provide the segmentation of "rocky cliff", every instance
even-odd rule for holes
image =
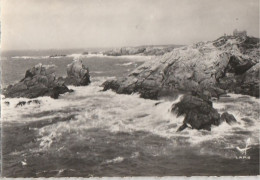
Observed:
[[[260,55],[259,44],[259,39],[252,37],[236,37],[230,36],[228,37],[222,37],[214,41],[206,42],[202,42],[195,44],[173,49],[172,51],[165,54],[143,64],[125,77],[115,80],[107,81],[103,84],[104,90],[111,89],[118,93],[129,94],[136,92],[140,93],[143,98],[157,99],[158,97],[165,96],[173,96],[180,92],[193,92],[198,93],[203,92],[204,95],[217,97],[226,92],[231,92],[244,94],[259,97],[259,59]]]

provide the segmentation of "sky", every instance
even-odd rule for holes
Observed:
[[[104,47],[116,47],[146,45],[177,44],[188,44],[216,39],[224,34],[231,34],[236,27],[239,30],[247,30],[249,36],[259,37],[259,0],[1,0],[1,47],[3,50],[22,49],[60,49],[81,48]]]

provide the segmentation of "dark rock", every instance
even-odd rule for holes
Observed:
[[[259,93],[260,89],[259,90],[260,76],[260,64],[258,63],[252,67],[245,73],[244,73],[242,77],[242,82],[237,87],[241,89],[238,89],[237,93],[239,93],[253,96],[258,97],[259,97]]]
[[[4,104],[8,106],[10,105],[10,102],[9,101],[5,101]]]
[[[178,128],[177,131],[177,132],[181,132],[182,131],[188,127],[185,122],[184,124],[183,122],[183,125]]]
[[[158,102],[154,104],[156,106],[162,103],[163,102]]]
[[[40,104],[40,101],[38,100],[33,100],[32,102],[36,104]]]
[[[52,58],[63,57],[67,56],[63,54],[56,54],[55,55],[51,55],[48,57]]]
[[[15,107],[24,106],[26,103],[26,101],[21,101],[18,103],[17,104]]]
[[[177,116],[181,116],[181,115],[185,116],[183,123],[185,123],[177,130],[180,131],[186,128],[187,124],[189,124],[192,128],[200,130],[200,129],[209,130],[211,129],[211,125],[219,125],[220,123],[220,116],[216,109],[213,108],[211,103],[202,99],[201,98],[189,95],[185,95],[181,100],[181,101],[175,104],[172,109],[172,112],[177,113]]]
[[[65,85],[56,79],[55,72],[55,66],[53,65],[45,65],[39,64],[26,71],[25,77],[19,82],[13,85],[9,85],[8,87],[3,90],[3,95],[8,98],[20,97],[31,98],[36,98],[40,96],[47,96],[56,97],[56,99],[59,95],[70,91]]]
[[[219,84],[221,88],[225,89],[229,89],[230,92],[234,92],[238,94],[242,94],[249,95],[257,97],[259,97],[259,86],[260,80],[259,82],[260,73],[260,69],[259,63],[257,63],[241,75],[235,76],[225,76],[225,77],[220,79]]]
[[[139,91],[140,95],[141,98],[148,99],[152,99],[157,100],[158,98],[159,90],[157,89],[149,89],[143,88],[143,89]],[[131,94],[130,92],[129,94]]]
[[[31,105],[29,104],[33,103],[35,104],[39,104],[42,103],[38,100],[29,100],[28,102],[27,100],[27,104]]]
[[[193,97],[194,96],[195,96],[200,98],[207,102],[211,105],[212,105],[212,102],[210,101],[211,97],[210,91],[209,93],[207,90],[200,90],[194,91],[193,89],[191,93]]]
[[[15,107],[23,106],[27,104],[30,105],[31,103],[40,104],[40,101],[38,100],[28,100],[30,101],[25,102],[27,101],[21,101],[18,103],[17,103]]]
[[[20,79],[20,82],[24,81],[26,78],[30,78],[29,79],[33,77],[35,74],[32,73],[31,70],[27,70],[25,76],[21,81]]]
[[[110,81],[106,81],[102,84],[103,88],[103,92],[104,91],[111,89],[115,91],[117,91],[119,89],[120,85],[118,82],[119,81],[113,80],[108,80]]]
[[[232,96],[225,94],[224,94],[219,97],[223,98],[230,98]]]
[[[230,125],[237,123],[237,121],[233,115],[226,112],[224,112],[221,116],[220,121],[222,122],[226,122]]]
[[[89,85],[91,81],[90,80],[89,69],[83,65],[81,60],[76,60],[71,63],[72,64],[67,65],[67,76],[64,80],[65,85],[83,86]]]
[[[230,65],[231,69],[230,70],[231,72],[234,71],[234,73],[238,75],[238,74],[242,74],[246,72],[249,69],[256,64],[255,62],[249,59],[244,59],[240,57],[234,56],[234,55],[230,57],[230,60],[228,66]]]
[[[57,86],[53,87],[52,91],[50,93],[50,97],[55,98],[53,99],[57,99],[61,93],[62,94],[63,94],[67,92],[72,92],[74,91],[69,89],[64,85],[62,86]]]

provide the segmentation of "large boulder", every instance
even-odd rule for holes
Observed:
[[[220,121],[223,122],[225,122],[230,125],[237,123],[237,121],[233,115],[228,113],[229,112],[224,112],[221,116],[221,117]]]
[[[37,65],[26,71],[25,76],[20,82],[13,84],[15,85],[10,85],[6,88],[3,90],[3,94],[5,97],[12,98],[16,97],[35,98],[41,96],[49,96],[56,99],[61,94],[63,94],[67,92],[71,92],[64,84],[57,79],[55,73],[55,68],[57,68],[53,65],[42,65],[41,63]]]
[[[81,60],[74,60],[72,63],[67,65],[67,76],[64,83],[67,85],[81,86],[85,86],[89,84],[90,84],[90,80],[89,69],[83,64]]]
[[[221,95],[227,92],[241,93],[258,97],[259,95],[259,62],[260,56],[259,39],[248,37],[234,37],[223,37],[211,42],[203,42],[188,46],[177,48],[175,48],[170,52],[146,62],[125,77],[112,81],[108,81],[103,84],[105,90],[111,89],[119,93],[129,94],[134,93],[140,93],[141,97],[153,99],[157,99],[163,96],[171,96],[178,92],[185,92],[185,93],[197,91],[206,90],[209,92],[209,96],[218,98]]]
[[[212,108],[212,104],[210,101],[206,101],[198,97],[190,95],[185,95],[181,100],[181,101],[173,105],[172,112],[177,114],[177,116],[185,116],[183,123],[183,126],[182,126],[177,130],[180,131],[184,129],[189,126],[192,128],[200,130],[201,129],[207,130],[211,130],[211,125],[219,125],[220,123],[220,116],[216,109]]]
[[[184,116],[184,118],[183,125],[179,127],[177,131],[181,131],[188,127],[199,130],[203,129],[204,130],[209,130],[210,132],[212,125],[217,126],[224,122],[225,122],[230,125],[237,123],[237,121],[233,115],[228,113],[229,112],[225,112],[220,116],[216,109],[213,108],[212,103],[207,97],[205,94],[207,94],[204,90],[204,93],[199,95],[193,96],[195,95],[184,95],[184,97],[177,103],[172,105],[172,112],[176,114],[178,115],[176,116]]]

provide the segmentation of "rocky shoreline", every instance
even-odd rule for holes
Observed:
[[[231,125],[237,121],[234,116],[226,112],[221,115],[213,108],[211,98],[213,97],[217,98],[229,92],[259,97],[259,61],[260,57],[259,42],[259,38],[249,37],[241,37],[225,36],[211,42],[203,42],[192,45],[174,49],[170,52],[156,58],[152,61],[147,62],[140,66],[128,75],[119,79],[107,81],[103,83],[104,91],[111,89],[117,93],[122,94],[126,94],[139,93],[141,98],[154,99],[159,99],[162,97],[175,97],[181,94],[186,94],[179,103],[173,105],[172,112],[185,116],[182,126],[177,131],[181,131],[188,127],[198,129],[210,130],[212,125],[219,125],[224,121]]]
[[[179,127],[177,131],[181,131],[187,128],[210,130],[212,125],[219,126],[222,122],[226,122],[230,125],[237,123],[235,117],[227,112],[220,114],[213,108],[212,97],[217,98],[229,92],[259,97],[259,59],[260,55],[259,44],[259,39],[252,37],[240,37],[226,36],[210,42],[203,42],[188,46],[174,48],[151,60],[146,62],[137,68],[128,75],[119,79],[105,81],[102,86],[104,91],[111,89],[117,93],[122,94],[126,94],[139,93],[141,98],[154,99],[159,99],[165,97],[175,98],[181,94],[184,96],[177,104],[173,104],[171,111],[179,116],[184,116],[183,125]],[[19,82],[4,89],[2,94],[7,98],[21,97],[30,98],[36,98],[42,96],[49,96],[56,99],[62,94],[73,91],[67,87],[68,85],[79,86],[86,86],[91,83],[88,67],[84,66],[81,60],[78,59],[67,65],[67,77],[56,77],[55,72],[55,66],[39,64],[27,70],[24,78]],[[138,54],[141,52],[137,48],[126,51],[120,54]],[[18,103],[17,106],[31,103],[31,101]]]
[[[130,47],[126,47],[114,49],[102,52],[103,55],[110,56],[117,56],[134,55],[152,56],[159,56],[172,51],[174,49],[183,46],[181,45],[163,45],[159,46],[146,46]]]
[[[204,42],[175,49],[172,51],[143,64],[125,77],[116,80],[106,81],[103,85],[105,90],[111,89],[116,92],[123,94],[140,93],[140,96],[144,98],[155,99],[165,96],[171,96],[179,92],[199,92],[206,89],[211,97],[217,97],[227,92],[231,92],[259,97],[259,59],[260,55],[259,44],[259,39],[251,37],[223,37],[211,42]]]

